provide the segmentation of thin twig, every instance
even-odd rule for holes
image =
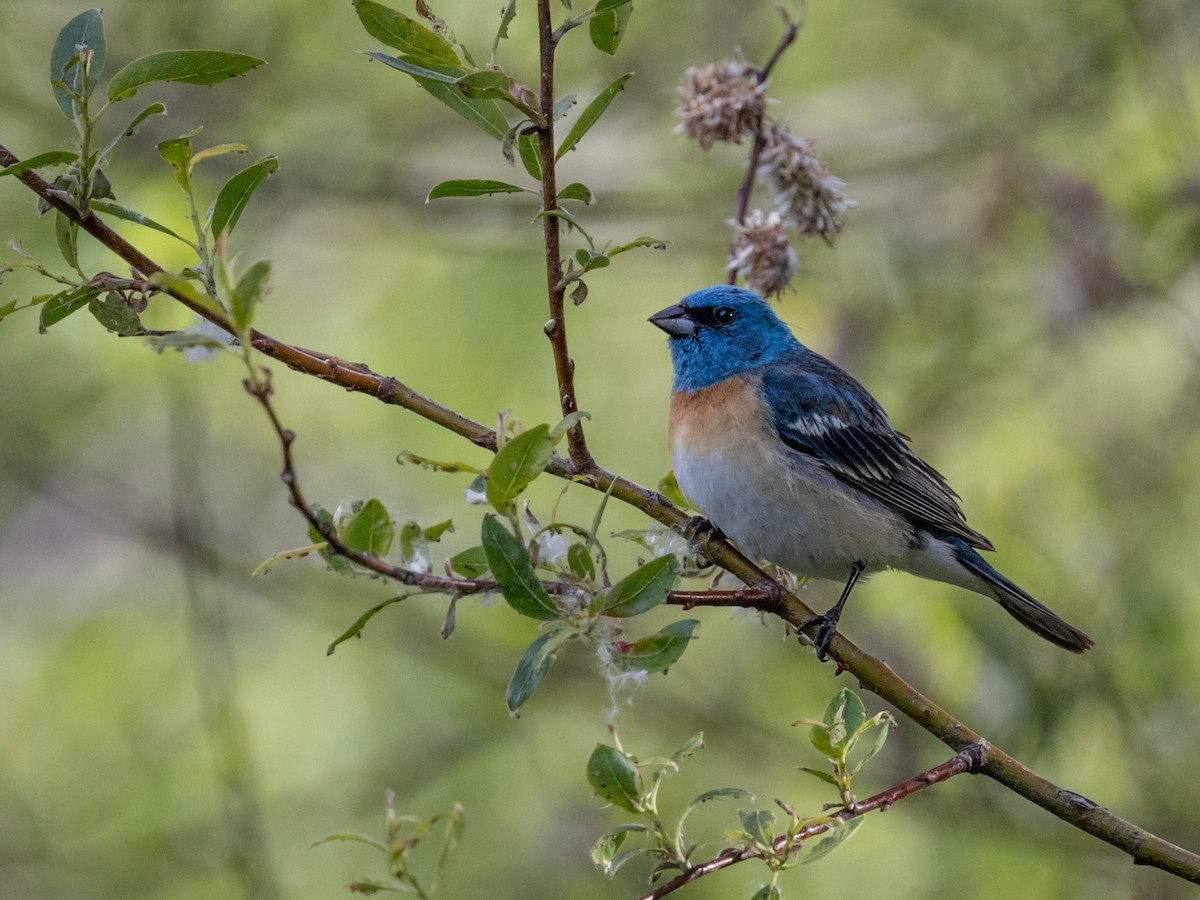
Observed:
[[[558,38],[552,26],[549,0],[538,0],[538,17],[540,70],[539,101],[542,120],[537,129],[541,171],[543,211],[542,216],[549,311],[550,317],[544,328],[552,347],[561,410],[564,418],[578,411],[574,380],[574,362],[570,356],[568,347],[560,241],[560,219],[554,213],[558,208],[556,181],[556,155],[554,133],[554,76],[555,54]],[[568,454],[577,472],[588,472],[595,464],[587,446],[582,423],[578,422],[567,434]]]
[[[896,802],[957,775],[979,771],[983,758],[983,748],[979,744],[965,748],[949,760],[912,778],[809,825],[790,837],[785,834],[773,838],[774,854],[797,853],[808,840],[827,832],[845,822],[875,810],[886,811]],[[712,859],[689,868],[671,880],[642,896],[639,900],[658,900],[703,877],[749,859],[763,859],[764,852],[750,848],[727,850]]]
[[[899,677],[888,665],[864,652],[841,634],[836,634],[827,653],[840,669],[852,673],[862,688],[872,692],[956,752],[977,744],[986,748],[980,772],[1071,825],[1102,840],[1130,855],[1135,863],[1153,866],[1200,885],[1200,856],[1123,819],[1091,801],[1050,782],[982,738]],[[362,392],[410,410],[490,451],[497,449],[494,431],[411,390],[396,379],[377,375],[363,365],[348,363],[331,355],[288,345],[255,331],[253,347],[291,367],[352,391]],[[578,472],[570,460],[554,456],[545,471],[561,478],[591,487],[639,510],[655,521],[682,532],[690,519],[661,494],[593,465],[587,472]],[[722,537],[713,536],[703,546],[705,557],[771,599],[748,606],[776,615],[797,627],[815,614],[802,600],[770,579],[767,574]],[[162,269],[91,214],[83,220],[77,210],[54,196],[45,180],[31,171],[15,176],[145,276]],[[172,297],[229,332],[229,324],[173,293]],[[20,160],[0,144],[0,165],[12,165]]]

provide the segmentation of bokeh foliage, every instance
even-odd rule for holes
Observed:
[[[812,138],[860,203],[835,251],[807,248],[798,285],[780,309],[804,341],[852,369],[962,494],[970,520],[997,543],[1001,568],[1098,640],[1082,660],[1043,646],[972,595],[898,575],[880,575],[857,592],[843,629],[971,725],[1054,780],[1187,847],[1200,845],[1192,762],[1200,737],[1200,596],[1192,569],[1200,523],[1200,133],[1200,13],[1185,1],[1040,3],[1012,0],[983,12],[940,0],[811,4],[805,34],[771,79],[777,116]],[[606,690],[591,660],[565,654],[519,721],[508,717],[503,690],[533,629],[500,604],[463,600],[454,637],[439,639],[445,603],[421,599],[386,611],[328,660],[323,650],[381,591],[300,563],[248,580],[260,559],[305,537],[276,480],[276,448],[232,361],[193,366],[71,319],[39,338],[30,317],[0,322],[0,461],[0,661],[0,893],[15,896],[222,897],[274,883],[282,896],[327,896],[375,863],[345,846],[307,848],[331,830],[377,831],[388,786],[406,811],[466,808],[467,830],[443,884],[447,896],[632,896],[640,884],[631,865],[611,884],[591,869],[587,848],[614,820],[587,789],[583,763],[603,735]],[[117,3],[105,8],[109,72],[162,47],[218,47],[263,57],[271,64],[220,89],[145,88],[172,112],[132,141],[111,176],[129,207],[177,211],[179,190],[153,145],[204,123],[206,140],[244,142],[281,163],[239,225],[242,250],[272,259],[273,292],[255,322],[278,337],[368,363],[485,422],[510,407],[527,422],[556,421],[536,228],[518,197],[422,204],[431,186],[457,176],[514,178],[497,151],[398,74],[353,52],[370,46],[348,4],[214,3]],[[560,84],[584,98],[636,70],[606,118],[564,162],[563,179],[585,181],[601,199],[592,219],[606,235],[653,234],[673,242],[666,253],[630,254],[590,279],[590,299],[573,313],[572,342],[594,450],[610,468],[651,485],[666,471],[667,354],[644,316],[698,286],[720,280],[740,157],[723,147],[704,154],[671,134],[675,87],[683,68],[741,47],[751,60],[769,53],[778,30],[770,6],[639,4],[617,58],[564,52]],[[966,886],[976,897],[1183,896],[1187,888],[1146,870],[981,781],[957,779],[865,826],[831,859],[787,877],[811,890],[877,895],[881,871],[893,897],[945,896]],[[702,728],[708,749],[688,763],[697,790],[732,782],[803,808],[829,799],[794,772],[800,740],[786,723],[818,712],[839,685],[831,671],[753,617],[707,610],[687,657],[619,714],[626,744],[671,749]],[[350,494],[381,497],[430,523],[474,520],[454,479],[393,463],[400,449],[487,465],[486,456],[407,414],[278,372],[279,407],[292,428],[307,492],[331,505]],[[46,56],[59,27],[79,6],[11,0],[0,14],[2,140],[24,156],[59,145],[67,127],[46,84]],[[944,748],[902,726],[874,764],[879,788],[942,760]],[[23,189],[2,185],[0,231],[50,255],[54,239]],[[268,838],[267,865],[229,829],[231,806],[256,795]],[[437,5],[466,44],[486,45],[496,22],[464,1]],[[744,894],[757,873],[730,872],[689,889],[697,898]],[[228,712],[222,681],[244,719],[253,759],[231,759]],[[178,258],[171,239],[139,230],[135,240],[166,265]],[[215,158],[204,186],[212,194],[240,164]],[[532,12],[512,23],[514,44],[531,49]],[[641,527],[639,516],[613,507],[608,528]],[[443,539],[451,552],[475,542],[466,525]],[[538,483],[533,502],[550,506],[560,486]],[[163,308],[155,325],[179,328],[187,317]],[[563,501],[589,518],[594,495]],[[115,263],[81,241],[98,268]],[[0,303],[25,289],[12,275]]]

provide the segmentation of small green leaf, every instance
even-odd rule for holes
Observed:
[[[122,335],[138,334],[144,330],[138,314],[134,312],[120,295],[115,292],[108,292],[102,300],[95,298],[89,302],[88,307],[93,316],[109,331]]]
[[[810,731],[810,741],[814,748],[823,755],[830,759],[839,759],[839,753],[833,744],[830,733],[830,727],[823,724],[813,724]]]
[[[592,581],[596,575],[594,563],[586,547],[579,543],[573,543],[568,549],[567,556],[568,566],[571,572],[581,579]]]
[[[850,772],[851,775],[857,774],[862,768],[869,761],[881,751],[888,737],[891,725],[890,716],[889,719],[879,722],[876,726],[879,730],[871,747],[863,757],[852,768]],[[880,716],[888,715],[885,713],[881,713]]]
[[[572,149],[595,123],[622,89],[624,84],[632,77],[633,73],[628,73],[619,77],[614,81],[589,103],[564,139],[557,152],[556,159],[561,159],[568,151]]]
[[[61,212],[56,210],[55,215],[55,235],[58,248],[65,261],[73,268],[78,269],[77,243],[78,235],[78,225]]]
[[[430,191],[426,202],[447,197],[475,197],[503,193],[527,192],[527,189],[504,182],[492,180],[474,179],[462,179],[443,182],[437,185]]]
[[[443,37],[422,24],[397,11],[371,0],[354,0],[355,10],[365,30],[372,36],[385,45],[401,51],[416,61],[453,66],[459,64],[459,58],[452,45]]]
[[[618,646],[618,652],[613,655],[612,662],[615,667],[623,671],[640,670],[650,673],[664,672],[682,656],[691,641],[693,632],[700,622],[694,619],[687,619],[670,624],[654,634],[640,639],[630,644]]]
[[[456,67],[450,67],[456,74],[451,74],[422,66],[408,60],[396,57],[376,51],[365,51],[366,55],[391,67],[410,75],[419,80],[455,85],[463,75],[463,70]]]
[[[587,781],[603,799],[631,812],[637,813],[641,811],[639,780],[636,768],[626,755],[609,745],[597,744],[587,763]]]
[[[553,444],[557,444],[567,433],[584,419],[591,419],[590,413],[583,411],[575,411],[562,419],[550,432],[550,439]]]
[[[500,40],[509,38],[508,27],[516,16],[516,6],[517,0],[510,0],[501,13],[501,18],[497,33],[492,46],[492,51],[493,55],[496,53]]]
[[[365,503],[351,519],[340,529],[339,537],[349,548],[380,557],[385,556],[392,545],[395,532],[389,513],[381,501],[373,498]]]
[[[775,813],[770,810],[755,810],[739,809],[738,815],[743,829],[752,836],[753,841],[760,846],[767,847],[771,846],[776,818]]]
[[[611,257],[628,251],[634,249],[645,247],[649,247],[653,249],[665,249],[669,243],[653,237],[641,236],[632,241],[606,250],[607,255]]]
[[[84,81],[82,67],[71,60],[78,60],[78,46],[87,46],[92,53],[88,76],[89,86],[94,86],[101,77],[105,65],[106,47],[103,24],[100,9],[91,9],[77,15],[66,24],[57,35],[50,57],[50,82],[63,82],[68,90],[82,96]],[[74,102],[67,90],[53,85],[54,94],[59,106],[68,118],[74,118]]]
[[[103,213],[150,228],[173,237],[190,246],[194,246],[192,243],[172,230],[142,214],[114,202],[101,200],[92,200],[91,207],[93,211]]]
[[[599,598],[598,613],[616,617],[626,617],[641,614],[663,602],[674,584],[676,561],[674,555],[665,555],[652,560],[628,575],[611,588],[606,596]]]
[[[703,732],[698,732],[689,738],[685,745],[673,753],[670,758],[673,762],[678,763],[685,759],[694,755],[704,748],[704,737]]]
[[[381,611],[387,607],[406,598],[402,595],[400,596],[392,597],[372,607],[356,619],[354,623],[330,643],[326,651],[327,656],[332,655],[340,644],[352,638],[360,637],[363,630],[368,622]],[[332,557],[343,562],[348,564],[344,557]]]
[[[475,546],[462,551],[450,558],[449,563],[452,571],[464,578],[475,579],[487,572],[489,567],[486,555],[482,546]]]
[[[564,116],[569,109],[576,104],[576,98],[574,94],[569,94],[561,97],[555,102],[552,108],[552,119],[556,120]]]
[[[189,174],[194,171],[197,164],[205,159],[233,153],[241,154],[249,152],[249,147],[241,143],[223,143],[209,147],[194,154],[189,163]]]
[[[506,703],[510,713],[515,713],[532,695],[540,685],[554,660],[556,650],[564,638],[570,636],[570,632],[560,628],[549,631],[541,635],[526,649],[518,663],[506,689]]]
[[[751,792],[743,789],[730,787],[723,787],[709,790],[702,793],[693,799],[688,807],[692,808],[715,799],[743,799],[751,802],[755,802],[755,795]]]
[[[221,189],[208,216],[211,233],[216,237],[226,231],[232,232],[251,197],[262,181],[278,169],[278,160],[276,156],[269,155],[231,177]]]
[[[866,711],[861,699],[853,692],[846,688],[842,688],[831,700],[826,709],[823,719],[826,725],[833,727],[842,726],[841,739],[834,741],[836,747],[844,747],[847,738],[856,733],[866,720]]]
[[[484,70],[467,74],[458,79],[456,83],[465,96],[474,99],[500,99],[509,95],[509,77],[502,72],[490,70]]]
[[[166,106],[160,102],[155,102],[150,104],[134,117],[129,124],[123,131],[119,132],[96,154],[92,166],[97,167],[103,165],[108,156],[121,140],[133,135],[138,125],[148,118],[153,115],[166,116]]]
[[[496,100],[468,98],[453,84],[447,84],[424,78],[416,78],[421,87],[456,113],[497,140],[501,140],[509,128],[509,124]]]
[[[185,298],[191,303],[219,315],[224,315],[225,311],[215,300],[206,293],[198,288],[194,282],[182,275],[168,272],[157,272],[150,276],[149,280],[152,284],[169,292]]]
[[[826,855],[854,834],[866,819],[860,817],[848,820],[836,819],[833,828],[819,837],[806,842],[796,858],[800,864],[807,864],[818,860]]]
[[[133,61],[118,72],[109,82],[107,90],[109,102],[114,102],[133,96],[141,87],[160,82],[177,82],[198,85],[213,85],[230,78],[241,75],[265,64],[265,60],[235,52],[195,49],[164,51],[151,54]]]
[[[458,473],[465,472],[483,475],[483,470],[461,461],[440,461],[407,451],[401,451],[397,457],[397,462],[402,465],[407,463],[416,465],[436,471],[446,473]]]
[[[78,154],[68,151],[48,151],[23,160],[0,170],[0,176],[19,174],[23,172],[72,162],[78,159]]]
[[[669,471],[660,481],[658,485],[658,491],[677,507],[683,510],[688,510],[694,508],[683,494],[679,486],[673,471]]]
[[[270,262],[266,260],[258,260],[242,274],[233,290],[230,300],[231,315],[234,326],[239,333],[249,330],[252,321],[254,307],[261,302],[265,293],[270,270]]]
[[[777,886],[770,884],[765,884],[756,891],[749,900],[781,900],[782,894]]]
[[[57,293],[47,299],[41,309],[39,325],[39,333],[46,333],[47,329],[90,303],[90,301],[101,293],[101,287],[86,284]]]
[[[517,139],[517,150],[523,165],[529,175],[536,181],[541,181],[541,165],[539,141],[536,133],[520,134]]]
[[[482,527],[482,544],[490,569],[500,586],[502,594],[511,607],[520,613],[545,621],[559,619],[559,613],[553,601],[536,577],[525,549],[494,515],[488,514],[484,519]]]
[[[548,425],[541,424],[522,433],[509,441],[496,455],[487,472],[486,490],[487,498],[494,508],[504,513],[510,504],[541,474],[549,463],[553,446]]]
[[[839,784],[836,778],[828,772],[808,767],[798,767],[800,771],[810,774],[822,781],[837,787]]]
[[[649,832],[649,827],[638,823],[626,823],[612,828],[599,839],[591,850],[591,857],[594,864],[607,876],[614,876],[622,865],[640,853],[650,853],[649,848],[640,848],[619,852],[629,834]]]
[[[339,833],[328,835],[315,841],[310,845],[310,849],[326,843],[337,842],[354,842],[361,843],[379,850],[386,854],[390,852],[388,847],[376,840],[367,836],[351,833]]]
[[[177,182],[184,191],[190,193],[189,164],[192,156],[192,138],[199,134],[201,129],[197,127],[187,134],[176,138],[163,141],[157,145],[157,149],[161,156],[175,171]]]
[[[448,532],[453,532],[454,528],[453,519],[448,519],[444,521],[424,528],[421,533],[424,538],[430,542],[439,542],[441,537]]]
[[[601,0],[596,7],[596,11],[589,23],[589,36],[595,48],[609,55],[615,54],[627,30],[628,22],[632,13],[632,0]]]
[[[574,182],[561,189],[558,193],[558,198],[560,201],[567,200],[573,200],[580,201],[588,205],[592,204],[594,200],[594,196],[591,190],[586,186],[581,183]]]

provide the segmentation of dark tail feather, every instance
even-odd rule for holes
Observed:
[[[1055,614],[993,568],[978,554],[961,542],[956,542],[956,555],[961,564],[982,580],[991,588],[995,598],[1006,611],[1025,626],[1052,643],[1076,653],[1082,653],[1093,646],[1094,642],[1087,634],[1072,626]]]

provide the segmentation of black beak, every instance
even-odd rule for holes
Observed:
[[[690,337],[696,334],[696,325],[690,316],[688,311],[684,306],[677,304],[668,307],[649,317],[648,321],[661,329],[672,337]]]

